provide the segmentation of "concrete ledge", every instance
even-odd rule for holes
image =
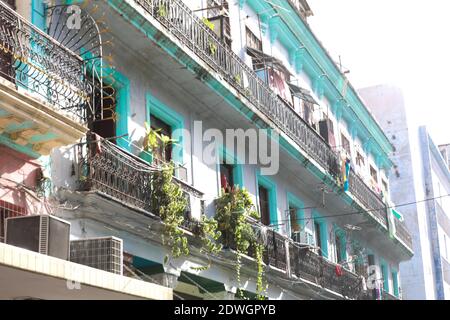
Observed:
[[[170,300],[174,297],[171,289],[147,282],[123,276],[41,254],[6,244],[0,242],[0,292],[0,299],[14,299],[20,297],[30,297],[44,299],[94,299],[98,300],[111,299],[141,299]]]
[[[62,144],[68,144],[73,143],[85,135],[89,128],[79,123],[69,115],[57,110],[49,104],[37,98],[31,94],[17,90],[14,84],[0,77],[0,91],[1,103],[0,107],[11,114],[20,119],[34,121],[40,127],[45,128],[45,131],[49,130],[57,134]]]

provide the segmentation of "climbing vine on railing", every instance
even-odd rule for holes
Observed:
[[[264,266],[262,256],[263,258],[264,247],[258,243],[256,234],[249,222],[249,218],[259,218],[258,214],[255,210],[249,192],[236,186],[228,192],[222,191],[221,197],[217,199],[216,206],[216,219],[218,223],[218,228],[222,234],[222,241],[226,247],[235,249],[236,253],[236,277],[239,288],[239,295],[243,297],[243,291],[241,287],[241,278],[242,254],[248,255],[250,247],[255,248],[258,275],[257,278],[257,284],[258,298],[262,298],[263,286],[263,274]]]
[[[177,258],[183,255],[189,255],[188,241],[182,229],[180,228],[184,220],[184,215],[187,205],[187,201],[180,186],[173,182],[174,166],[173,162],[162,165],[161,170],[156,171],[151,174],[151,208],[152,212],[158,213],[164,224],[163,243],[171,246],[171,253],[173,258]]]

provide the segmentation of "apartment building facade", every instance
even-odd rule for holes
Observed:
[[[426,127],[414,125],[410,117],[401,89],[394,86],[381,85],[362,89],[359,91],[390,138],[395,148],[392,158],[395,164],[390,174],[391,187],[390,196],[395,203],[404,204],[401,208],[407,226],[413,236],[412,240],[414,255],[412,259],[400,264],[401,278],[404,299],[435,300],[445,300],[449,298],[448,265],[449,227],[449,171],[443,150],[434,143]]]
[[[410,235],[388,199],[391,144],[354,89],[313,34],[306,21],[311,11],[306,1],[249,1],[111,0],[107,1],[71,1],[56,7],[41,5],[44,31],[77,55],[87,79],[91,79],[88,102],[79,104],[87,120],[81,134],[71,142],[52,148],[48,167],[49,185],[46,189],[50,199],[59,204],[52,214],[71,223],[71,239],[81,239],[112,236],[122,239],[128,274],[173,288],[175,299],[226,299],[261,296],[270,299],[397,299],[401,297],[399,262],[410,259],[413,253]],[[202,223],[202,216],[215,218],[219,198],[236,186],[247,191],[260,218],[249,221],[263,248],[262,258],[249,251],[236,260],[236,247],[228,246],[213,254],[205,254],[199,247],[198,225]],[[162,238],[166,226],[159,212],[151,211],[151,175],[169,161],[176,164],[174,182],[182,191],[188,203],[181,231],[189,243],[190,254],[171,259],[171,248]],[[273,161],[248,161],[254,157],[254,144],[231,150],[226,141],[216,142],[212,150],[218,160],[214,163],[205,161],[205,150],[211,146],[212,137],[225,136],[229,129],[241,129],[246,135],[243,141],[251,141],[253,132],[263,132],[272,145],[257,144]],[[101,36],[86,43],[71,36],[80,14],[80,27],[95,26]],[[156,131],[177,142],[148,152],[149,132]],[[264,174],[272,163],[278,170]],[[237,275],[236,264],[243,265]],[[261,280],[267,287],[261,291]]]
[[[76,263],[69,256],[69,234],[66,230],[58,231],[54,227],[66,229],[67,224],[60,224],[58,219],[27,220],[32,216],[39,217],[53,216],[59,205],[49,200],[50,173],[51,163],[50,154],[52,149],[77,143],[88,131],[82,112],[88,93],[86,83],[81,80],[83,76],[83,62],[77,54],[45,33],[46,19],[44,1],[25,1],[1,0],[0,6],[0,218],[0,299],[14,300],[31,299],[172,299],[172,289]],[[14,221],[19,223],[17,228],[13,225]]]

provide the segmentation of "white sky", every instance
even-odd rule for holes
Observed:
[[[450,0],[308,0],[315,16],[308,18],[311,28],[335,60],[341,56],[343,67],[350,70],[349,78],[355,88],[360,88],[380,84],[393,84],[404,90],[409,119],[418,125],[426,124],[436,144],[450,143]]]

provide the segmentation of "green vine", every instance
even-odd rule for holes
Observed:
[[[201,220],[198,225],[197,234],[200,238],[202,242],[202,246],[199,252],[210,254],[217,254],[221,252],[222,248],[222,244],[218,242],[219,238],[221,237],[221,233],[218,229],[217,222],[214,218],[208,218],[203,215]],[[210,267],[211,263],[209,262],[207,266],[194,267],[191,269],[198,271],[202,271],[206,270]]]
[[[158,7],[157,12],[158,16],[162,17],[166,17],[167,15],[167,10],[164,4],[161,3]]]
[[[218,254],[222,249],[222,244],[217,241],[221,238],[221,233],[218,229],[218,225],[217,221],[213,218],[208,218],[203,214],[200,224],[200,233],[199,235],[202,241],[202,245],[201,252],[212,254]]]
[[[239,74],[236,74],[233,79],[234,79],[234,80],[237,84],[241,85],[241,78]]]
[[[218,228],[222,234],[222,241],[226,247],[235,249],[236,253],[236,263],[235,267],[236,274],[236,278],[239,288],[239,295],[242,299],[244,296],[241,286],[241,278],[242,254],[248,255],[251,248],[255,250],[257,266],[257,293],[258,299],[262,298],[264,289],[263,280],[264,265],[263,260],[264,246],[257,243],[257,237],[249,221],[249,217],[259,219],[259,214],[255,210],[249,192],[236,186],[229,192],[222,191],[221,197],[217,199],[216,206],[216,219],[218,223]]]
[[[156,171],[151,174],[151,208],[152,212],[158,213],[164,223],[164,232],[162,236],[163,244],[171,245],[171,253],[173,258],[177,258],[183,255],[189,255],[188,241],[183,231],[180,227],[184,220],[184,215],[187,205],[187,201],[180,186],[173,182],[174,165],[172,161],[171,163],[162,165],[161,171]]]
[[[215,55],[215,54],[217,51],[217,46],[214,42],[210,41],[209,40],[208,45],[209,51],[211,55]]]

